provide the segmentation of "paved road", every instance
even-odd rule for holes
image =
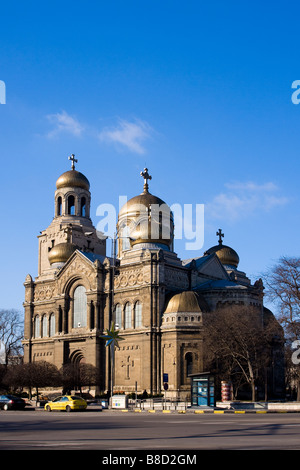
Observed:
[[[165,450],[227,449],[236,450],[281,449],[287,450],[300,449],[300,414],[295,413],[247,414],[215,414],[211,413],[199,415],[191,413],[183,414],[173,413],[167,414],[159,413],[153,414],[145,412],[141,413],[125,413],[106,410],[102,412],[92,411],[77,413],[54,412],[50,413],[39,411],[0,411],[0,450],[37,450],[83,450],[88,449],[101,450],[136,450],[141,449],[153,452]]]

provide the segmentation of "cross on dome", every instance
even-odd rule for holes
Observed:
[[[224,234],[223,234],[221,229],[218,229],[220,230],[216,232],[216,235],[219,236],[219,244],[222,245],[222,237],[224,237]]]
[[[152,175],[151,177],[148,172],[148,168],[144,168],[144,171],[139,174],[144,178],[144,193],[147,193],[148,191],[148,180],[150,180],[152,179]]]
[[[75,160],[75,156],[73,153],[72,155],[67,158],[72,161],[72,170],[75,170],[75,161],[77,164],[78,160],[76,158]]]

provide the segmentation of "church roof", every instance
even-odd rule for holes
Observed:
[[[232,288],[237,289],[247,289],[247,287],[245,286],[226,279],[222,279],[218,280],[210,280],[202,284],[196,289],[200,290],[215,289],[228,289]]]
[[[213,252],[212,254],[206,255],[196,258],[192,258],[184,260],[182,260],[182,262],[183,266],[189,268],[193,264],[194,267],[195,265],[195,268],[199,268],[200,266],[204,264],[210,259],[214,256]]]
[[[86,252],[79,250],[78,250],[79,252],[92,262],[94,262],[97,260],[98,260],[102,263],[103,263],[105,259],[110,259],[110,258],[104,255],[98,254],[96,254],[92,252]]]

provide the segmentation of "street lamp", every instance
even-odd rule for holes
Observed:
[[[125,339],[119,336],[119,325],[115,324],[113,317],[114,309],[114,281],[116,261],[116,242],[117,238],[131,238],[129,237],[117,237],[115,232],[114,237],[105,236],[108,238],[112,238],[112,257],[113,263],[112,263],[111,286],[111,290],[110,313],[110,329],[106,330],[107,334],[100,337],[106,340],[106,346],[110,347],[111,374],[110,381],[111,396],[110,397],[110,406],[112,407],[113,388],[114,384],[115,360],[115,347],[119,347],[118,341],[124,340]]]
[[[119,334],[119,330],[114,327],[118,328],[118,324],[116,326],[112,320],[110,331],[109,329],[106,330],[107,334],[101,337],[106,340],[106,346],[110,347],[111,369],[111,388],[110,407],[112,407],[113,391],[114,382],[114,378],[115,360],[114,362],[115,354],[115,347],[119,347],[118,341],[124,340],[124,338],[120,337]]]

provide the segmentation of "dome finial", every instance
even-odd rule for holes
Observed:
[[[76,158],[75,160],[75,156],[73,153],[72,155],[67,158],[72,161],[72,170],[75,170],[75,161],[77,164],[78,160]]]
[[[150,180],[152,179],[152,175],[151,177],[148,172],[148,168],[144,168],[144,171],[139,174],[144,178],[144,193],[148,193],[148,180]]]
[[[219,236],[219,241],[218,239],[219,245],[222,245],[222,237],[224,237],[224,234],[223,234],[221,229],[218,229],[220,230],[216,232],[216,235]]]

